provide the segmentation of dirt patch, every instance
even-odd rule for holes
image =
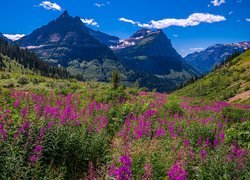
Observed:
[[[250,98],[250,90],[247,91],[239,94],[237,94],[237,95],[233,97],[228,100],[229,102],[233,102],[239,100],[246,100]]]

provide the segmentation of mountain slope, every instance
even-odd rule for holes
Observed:
[[[90,34],[91,35],[101,42],[102,43],[108,46],[113,46],[118,44],[119,42],[119,38],[115,36],[112,36],[102,32],[94,30],[90,28],[85,27],[88,29],[88,30]]]
[[[9,39],[6,37],[0,32],[0,38],[1,38],[10,43],[12,43],[14,42],[10,39]]]
[[[37,57],[36,54],[31,52],[26,49],[21,49],[18,45],[14,44],[16,45],[11,44],[4,40],[4,39],[0,38],[0,69],[3,70],[11,72],[13,67],[11,65],[13,60],[15,65],[17,63],[22,65],[24,69],[28,69],[40,75],[49,77],[62,78],[67,78],[69,77],[69,73],[64,68],[58,67],[53,67],[48,64]],[[8,66],[3,62],[7,62]],[[6,61],[6,58],[11,60]],[[2,57],[2,55],[4,56],[6,57]]]
[[[209,73],[213,68],[215,64],[219,65],[220,64],[224,61],[225,61],[227,57],[231,55],[235,52],[242,52],[247,49],[250,48],[250,42],[240,42],[242,43],[232,44],[218,44],[209,47],[203,51],[199,52],[197,52],[187,55],[184,59],[185,61],[195,67],[203,74]]]
[[[141,73],[146,73],[154,76],[158,78],[159,84],[159,89],[164,89],[172,90],[193,76],[197,75],[195,69],[185,63],[180,55],[176,51],[172,46],[171,41],[167,37],[162,30],[153,31],[145,28],[138,31],[129,38],[125,40],[116,46],[112,48],[117,56],[128,68]],[[171,87],[167,83],[171,82],[175,85]]]
[[[60,65],[68,68],[72,75],[81,75],[84,79],[88,80],[107,81],[112,71],[116,70],[123,74],[125,70],[118,62],[116,57],[111,50],[106,45],[102,43],[89,33],[89,28],[85,27],[80,18],[78,17],[70,17],[66,10],[60,17],[44,26],[34,31],[29,35],[26,36],[17,41],[22,47],[26,47],[28,48],[37,54],[44,60],[49,62],[55,65]]]
[[[203,78],[197,81],[192,84],[187,86],[180,90],[174,92],[174,94],[181,95],[196,97],[204,97],[212,99],[223,100],[227,100],[238,95],[243,93],[248,94],[244,92],[250,92],[250,49],[244,53],[223,65],[220,69],[215,70]],[[250,96],[246,96],[248,97],[244,97],[243,101],[250,101]],[[236,98],[235,100],[241,100]]]

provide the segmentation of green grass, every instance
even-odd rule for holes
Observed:
[[[177,95],[195,97],[199,97],[211,99],[216,100],[227,100],[232,97],[240,93],[250,90],[250,50],[246,51],[246,52],[227,63],[219,69],[212,72],[208,75],[201,79],[173,93],[173,94]],[[250,97],[249,97],[243,101],[245,101],[245,103],[249,102]]]

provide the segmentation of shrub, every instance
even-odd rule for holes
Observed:
[[[64,166],[66,171],[66,177],[76,179],[80,178],[82,174],[87,172],[89,163],[91,161],[96,165],[100,165],[105,163],[107,159],[105,159],[108,154],[107,147],[108,149],[108,142],[106,138],[104,133],[94,133],[88,132],[88,128],[80,126],[75,127],[65,126],[57,126],[49,130],[45,136],[43,146],[44,146],[42,162],[48,165],[52,165],[56,167]]]
[[[20,79],[19,77],[17,81],[20,85],[24,85],[29,83],[30,82],[28,78],[26,77],[20,77]]]
[[[250,119],[250,112],[247,110],[242,109],[233,107],[232,106],[228,106],[228,107],[223,108],[222,112],[224,117],[227,118],[230,124],[240,122],[245,119],[246,120]]]
[[[246,121],[246,122],[240,124],[236,124],[232,127],[226,131],[226,142],[230,144],[235,143],[236,143],[244,147],[249,149],[250,151],[250,121]]]
[[[179,115],[184,113],[184,112],[180,105],[180,99],[174,96],[170,97],[169,97],[168,101],[164,106],[165,110],[169,112],[171,114],[179,114]]]

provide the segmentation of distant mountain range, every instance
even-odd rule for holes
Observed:
[[[227,62],[217,69],[216,69],[201,79],[173,93],[175,94],[184,96],[199,97],[205,97],[214,100],[228,100],[232,102],[243,102],[249,105],[250,101],[250,50],[247,51],[236,57],[227,61]]]
[[[13,41],[4,36],[0,31],[0,38],[1,38],[10,43],[14,42]]]
[[[215,64],[219,65],[220,64],[224,61],[225,61],[228,56],[233,54],[235,52],[242,52],[247,49],[250,48],[250,42],[239,42],[241,43],[223,44],[217,44],[209,47],[203,51],[197,52],[187,55],[184,59],[187,63],[195,67],[203,74],[209,73],[213,68]]]
[[[112,71],[117,70],[122,74],[125,70],[119,63],[116,57],[111,49],[106,45],[102,43],[89,33],[89,28],[85,27],[80,18],[78,17],[71,17],[66,10],[60,17],[44,26],[34,31],[30,34],[22,38],[17,41],[21,47],[25,47],[33,51],[38,54],[40,58],[52,64],[67,67],[71,74],[76,75],[80,74],[87,80],[107,81]],[[91,32],[99,35],[102,33],[95,32],[93,31]]]
[[[80,17],[71,17],[66,10],[61,16],[29,34],[16,41],[22,48],[26,48],[34,52],[43,60],[55,66],[62,66],[68,69],[71,74],[81,76],[86,80],[109,81],[112,72],[117,71],[119,72],[123,82],[128,85],[138,82],[141,86],[146,87],[151,90],[156,89],[159,91],[165,91],[170,92],[183,85],[188,80],[195,76],[199,76],[205,72],[209,72],[215,63],[219,63],[236,49],[243,50],[245,47],[232,46],[228,47],[224,45],[218,45],[209,48],[203,52],[195,53],[187,56],[184,60],[176,51],[173,47],[170,39],[166,36],[162,30],[152,30],[143,28],[134,33],[129,39],[121,40],[117,37],[109,35],[99,31],[94,30],[84,25]]]

